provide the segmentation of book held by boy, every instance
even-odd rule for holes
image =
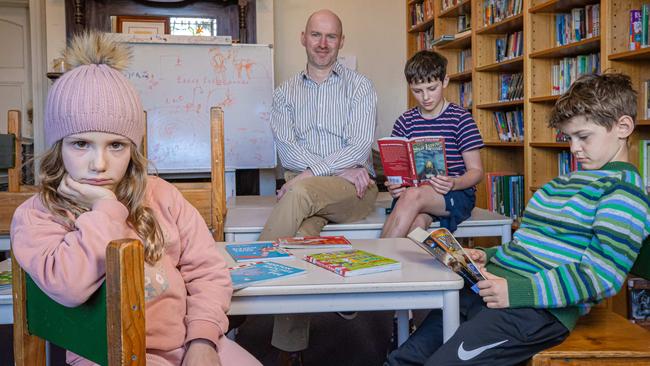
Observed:
[[[225,247],[226,250],[234,260],[238,262],[271,260],[284,259],[290,259],[294,256],[273,242],[261,242],[259,243],[233,244],[227,244]]]
[[[416,228],[407,236],[414,241],[443,264],[465,279],[472,290],[478,294],[479,290],[476,284],[485,278],[474,263],[449,230],[442,228],[435,230],[430,233],[420,228]]]
[[[305,256],[304,259],[309,262],[345,277],[380,272],[395,270],[401,268],[401,263],[395,260],[357,249],[350,250],[320,253]]]
[[[277,240],[277,243],[280,247],[290,249],[303,249],[312,248],[316,249],[333,248],[347,249],[352,248],[350,241],[343,236],[305,236],[301,237],[282,237]]]
[[[384,174],[390,184],[406,186],[417,186],[423,183],[430,178],[439,175],[447,175],[445,145],[444,138],[436,137],[424,137],[409,139],[398,137],[387,137],[378,140],[378,144],[382,163],[384,170]]]
[[[275,279],[290,277],[306,273],[304,269],[285,265],[271,261],[261,262],[248,263],[229,268],[233,286],[233,289],[237,290],[255,284]]]

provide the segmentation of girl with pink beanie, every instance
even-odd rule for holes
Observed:
[[[212,237],[202,217],[174,186],[156,177],[147,176],[146,160],[139,151],[144,133],[143,107],[137,92],[121,72],[131,56],[126,45],[112,41],[104,34],[88,33],[74,38],[65,53],[67,63],[74,67],[55,82],[48,95],[44,124],[46,143],[49,147],[43,157],[40,171],[41,191],[17,209],[12,220],[11,233],[13,256],[41,289],[57,302],[72,307],[84,303],[104,282],[106,263],[105,248],[112,239],[139,238],[145,246],[146,343],[148,365],[261,365],[248,352],[224,336],[228,328],[227,312],[232,294],[231,280],[224,260],[217,251]],[[73,365],[91,365],[91,362],[69,352],[66,360]]]

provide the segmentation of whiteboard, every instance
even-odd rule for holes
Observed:
[[[223,44],[222,37],[206,37],[198,44],[195,37],[165,36],[143,42],[133,38],[129,40],[133,56],[129,69],[123,73],[135,86],[141,96],[144,108],[147,112],[147,135],[148,157],[160,173],[210,172],[210,107],[220,107],[224,109],[225,151],[225,169],[271,168],[276,166],[276,152],[269,120],[273,89],[272,49],[269,45]]]

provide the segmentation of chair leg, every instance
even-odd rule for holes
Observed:
[[[16,260],[12,260],[13,283],[12,284],[14,300],[14,304],[13,308],[14,314],[14,323],[13,327],[14,337],[14,355],[15,365],[20,366],[37,366],[46,364],[45,340],[29,334],[27,324],[25,288],[25,278],[26,274],[18,264]]]

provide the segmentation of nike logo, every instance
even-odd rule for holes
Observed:
[[[459,359],[464,361],[469,360],[474,358],[483,352],[489,349],[493,348],[502,344],[509,340],[504,340],[499,342],[498,342],[477,348],[473,350],[468,351],[463,348],[463,343],[462,341],[458,349],[458,355]]]

